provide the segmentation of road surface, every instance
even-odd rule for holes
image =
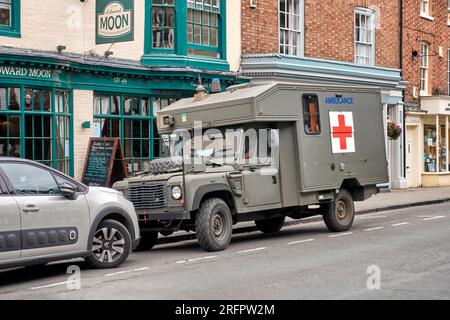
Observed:
[[[224,252],[207,253],[199,249],[195,240],[157,246],[152,251],[131,254],[127,262],[118,269],[110,270],[92,270],[80,261],[53,264],[40,268],[26,268],[0,272],[0,299],[219,299],[427,299],[450,299],[450,203],[370,214],[356,217],[354,228],[350,232],[330,234],[322,222],[318,222],[287,227],[275,235],[265,235],[258,232],[235,235],[229,248]],[[69,266],[75,264],[81,266],[81,273],[74,276],[66,273]],[[80,282],[71,282],[79,278]]]

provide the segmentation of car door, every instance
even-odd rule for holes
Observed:
[[[279,147],[278,134],[276,130],[267,130],[259,130],[256,137],[250,138],[245,135],[242,137],[244,145],[244,155],[240,156],[243,161],[243,176],[245,199],[246,205],[250,207],[257,206],[272,206],[277,207],[281,206],[280,180],[278,167],[279,155],[274,156],[275,152]]]
[[[20,232],[21,226],[19,209],[17,204],[13,197],[7,192],[6,186],[0,175],[0,263],[20,258],[21,251],[20,244]]]
[[[59,182],[75,183],[55,173],[49,168],[32,163],[24,162],[7,162],[0,165],[13,191],[13,197],[17,202],[21,216],[22,226],[21,238],[22,242],[22,258],[28,258],[33,257],[65,254],[69,255],[86,249],[90,222],[88,204],[84,195],[80,194],[72,200],[66,198],[59,192]]]

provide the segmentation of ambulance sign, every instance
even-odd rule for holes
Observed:
[[[330,120],[330,128],[331,136],[332,150],[333,154],[348,153],[355,153],[355,135],[353,117],[353,112],[329,112]]]

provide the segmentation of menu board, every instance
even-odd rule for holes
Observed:
[[[119,138],[91,138],[90,140],[83,173],[83,183],[89,186],[111,187],[114,183],[127,177],[127,172],[122,150],[121,147]]]

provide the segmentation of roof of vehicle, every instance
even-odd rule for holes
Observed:
[[[266,84],[252,85],[249,84],[241,85],[228,88],[228,90],[224,92],[212,94],[208,94],[205,99],[196,102],[194,97],[182,99],[172,104],[157,113],[172,112],[177,110],[186,109],[192,107],[200,107],[217,103],[235,102],[240,100],[256,98],[270,90],[278,85],[277,83],[270,83]]]

